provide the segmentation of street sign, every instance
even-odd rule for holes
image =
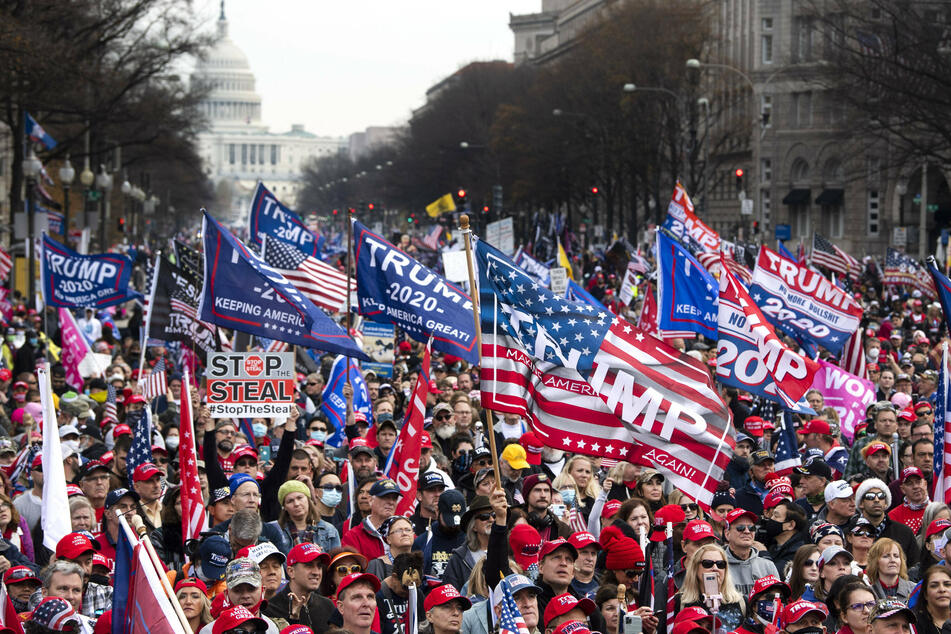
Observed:
[[[743,198],[741,201],[741,215],[753,215],[753,199]]]
[[[897,246],[903,246],[907,244],[907,227],[893,227],[893,244]]]
[[[782,241],[786,241],[791,239],[791,225],[787,224],[781,224],[775,226],[775,239]]]
[[[559,296],[563,296],[566,294],[568,281],[567,270],[565,267],[554,267],[549,269],[550,283],[550,290],[555,294]]]
[[[509,217],[493,222],[487,224],[485,237],[487,242],[507,255],[512,256],[515,250],[514,237],[514,225],[513,218]]]
[[[207,399],[212,418],[261,417],[288,417],[294,404],[295,376],[294,353],[290,352],[271,353],[257,352],[225,352],[208,354],[207,381]]]
[[[459,283],[469,281],[468,272],[468,266],[465,251],[444,251],[442,255],[445,277],[448,281]]]

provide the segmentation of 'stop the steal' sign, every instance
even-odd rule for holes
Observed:
[[[294,403],[294,381],[295,375],[294,354],[290,352],[273,353],[239,352],[213,353],[208,356],[207,383],[208,406],[213,418],[289,416]]]

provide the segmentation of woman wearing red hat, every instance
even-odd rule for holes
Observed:
[[[197,633],[201,628],[213,621],[210,609],[210,603],[206,595],[207,587],[200,579],[192,577],[180,580],[175,586],[175,594],[190,625],[193,633]]]

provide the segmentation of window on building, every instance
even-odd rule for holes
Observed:
[[[255,144],[251,144],[250,147],[250,164],[254,165],[256,162],[256,153],[257,147]]]
[[[879,213],[880,209],[879,200],[879,190],[869,190],[867,202],[867,229],[869,237],[878,237],[880,230]]]
[[[796,185],[806,185],[809,177],[809,165],[803,158],[796,158],[791,167],[790,177],[793,184]]]
[[[266,161],[265,157],[266,147],[264,144],[260,144],[258,152],[259,152],[259,163],[263,165]]]
[[[229,147],[229,164],[235,164],[236,158],[236,148],[235,144],[229,144],[228,149]]]
[[[838,238],[842,237],[844,225],[844,212],[843,207],[840,203],[839,205],[823,205],[821,208],[821,214],[824,233],[830,236]]]
[[[279,146],[272,143],[270,153],[271,154],[270,159],[271,165],[276,165],[279,159]]]
[[[761,37],[762,61],[763,64],[772,64],[773,60],[773,35],[765,33]]]
[[[795,234],[800,238],[811,238],[812,232],[810,226],[809,205],[796,205],[789,207],[790,219],[790,223]]]
[[[770,225],[771,199],[771,193],[769,189],[762,189],[760,193],[760,202],[762,213],[763,221],[765,225]]]
[[[812,60],[813,34],[813,23],[810,17],[800,16],[793,21],[793,49],[795,62],[807,62]]]
[[[770,183],[772,176],[772,167],[770,158],[762,158],[760,162],[760,183]]]
[[[242,165],[247,164],[248,160],[247,152],[248,150],[247,144],[241,144],[241,161]]]
[[[771,127],[772,121],[771,117],[772,111],[772,95],[765,95],[761,95],[761,123],[763,127]]]
[[[794,123],[795,127],[806,128],[812,126],[812,120],[813,100],[811,91],[806,91],[792,94]]]

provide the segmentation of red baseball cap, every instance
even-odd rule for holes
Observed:
[[[773,508],[782,502],[792,498],[783,491],[777,489],[769,492],[764,499],[763,504],[764,510]]]
[[[66,484],[67,497],[71,498],[75,496],[81,496],[85,495],[81,488],[74,484]]]
[[[75,560],[82,555],[88,552],[95,552],[99,550],[99,546],[89,537],[81,533],[73,533],[66,534],[57,544],[55,554],[57,559]]]
[[[683,533],[683,539],[694,542],[710,538],[716,538],[711,525],[707,521],[696,519],[687,523]]]
[[[685,511],[678,505],[669,504],[662,507],[655,513],[653,531],[649,540],[656,542],[664,541],[666,537],[666,527],[667,523],[671,523],[675,525],[681,524],[686,521]]]
[[[289,552],[287,556],[287,566],[289,567],[299,563],[307,563],[320,559],[320,563],[325,566],[330,563],[330,557],[328,553],[323,552],[321,548],[315,544],[311,543],[302,543],[293,547]]]
[[[902,484],[910,477],[916,476],[924,479],[923,472],[917,467],[911,466],[913,467],[907,467],[902,470],[900,480]]]
[[[898,414],[898,418],[911,422],[916,422],[917,418],[912,408],[906,408],[901,410]]]
[[[565,614],[576,608],[581,609],[587,617],[594,612],[596,607],[593,601],[587,598],[579,599],[568,593],[564,593],[553,598],[549,601],[544,611],[544,617],[543,622],[546,625],[556,618]]]
[[[133,482],[140,482],[148,480],[156,476],[160,476],[163,474],[154,463],[146,462],[136,467],[133,473]]]
[[[239,626],[246,623],[254,623],[254,629],[261,631],[266,630],[268,626],[266,621],[257,617],[244,606],[239,605],[223,610],[213,623],[212,634],[222,634],[229,630],[235,629]]]
[[[771,588],[775,587],[782,591],[784,597],[790,596],[791,591],[789,586],[774,575],[766,575],[755,580],[752,591],[750,595],[751,598],[762,593]]]
[[[786,605],[782,615],[782,620],[783,624],[796,623],[809,613],[816,612],[821,616],[823,620],[828,617],[828,610],[824,604],[820,603],[815,603],[800,599]]]
[[[553,634],[591,634],[590,630],[583,622],[576,620],[570,620],[562,623],[555,629]]]
[[[232,463],[243,457],[253,457],[256,462],[259,457],[257,452],[251,445],[242,445],[242,446],[235,448],[230,455]]]
[[[749,416],[744,421],[743,425],[750,434],[755,437],[762,437],[763,433],[763,429],[764,419],[757,416]]]
[[[381,585],[380,580],[374,575],[369,573],[353,573],[344,577],[339,584],[337,591],[338,598],[344,590],[351,585],[358,582],[369,582],[374,589],[374,593],[380,591]]]
[[[440,390],[439,390],[437,385],[435,381],[431,380],[429,383],[429,392],[435,394],[441,394],[444,393]]]
[[[880,441],[874,441],[869,443],[866,447],[862,449],[862,454],[864,458],[875,453],[882,451],[888,452],[890,455],[891,451],[889,446],[885,443]]]
[[[187,577],[177,582],[174,588],[175,593],[184,588],[194,588],[200,590],[203,594],[207,594],[207,586],[202,580],[196,577]]]
[[[812,419],[802,426],[798,433],[801,434],[807,434],[814,433],[824,435],[831,435],[831,428],[828,422],[822,419]]]
[[[113,430],[113,437],[117,438],[122,435],[133,435],[131,429],[128,425],[124,424],[118,424]]]
[[[746,517],[751,520],[753,524],[757,523],[759,518],[755,513],[749,510],[741,508],[735,508],[726,515],[726,522],[727,526],[734,523],[740,519]]]
[[[134,394],[126,398],[125,402],[126,406],[139,403],[146,404],[147,402],[144,396],[140,394]]]
[[[541,464],[541,459],[543,446],[536,434],[532,431],[528,431],[521,435],[519,439],[519,444],[526,450],[526,460],[530,465],[537,466]]]
[[[9,369],[3,368],[0,371],[0,382],[4,382],[12,380],[12,373]]]
[[[936,519],[929,524],[926,531],[926,539],[936,534],[942,533],[951,527],[951,520],[943,519]]]
[[[590,546],[594,546],[598,550],[603,550],[598,540],[589,532],[577,532],[568,537],[568,542],[578,550]]]
[[[424,430],[421,435],[421,448],[425,448],[432,449],[433,447],[431,437],[429,433]]]
[[[355,423],[360,422],[367,423],[367,418],[366,414],[360,411],[355,411],[353,415]]]
[[[464,596],[451,584],[443,584],[431,590],[424,600],[424,611],[428,611],[436,606],[443,605],[452,601],[459,601],[463,607],[463,611],[469,609],[472,605],[470,600]]]
[[[14,390],[21,389],[29,390],[29,386],[26,382],[22,381],[18,381],[13,384],[13,388]]]
[[[716,629],[720,627],[721,623],[720,619],[710,614],[705,608],[696,606],[682,608],[677,614],[674,619],[675,625],[685,622],[691,622],[698,623],[702,626],[706,626],[707,631],[710,631],[711,625],[715,625]]]
[[[92,562],[93,566],[99,565],[107,568],[110,570],[112,570],[114,566],[114,560],[106,557],[100,553],[96,552],[93,556],[93,560]]]
[[[543,542],[539,554],[539,561],[540,561],[560,548],[566,548],[572,555],[573,559],[577,559],[578,555],[577,548],[571,543],[563,538],[559,538]]]
[[[4,584],[9,585],[28,581],[31,582],[35,582],[38,586],[42,583],[31,569],[26,566],[15,566],[10,568],[9,568],[3,576],[3,580]]]
[[[914,405],[914,411],[916,412],[920,409],[933,409],[932,405],[926,401],[920,401]]]
[[[314,634],[313,630],[309,627],[301,624],[294,625],[289,625],[281,630],[279,634]]]
[[[604,505],[601,514],[601,520],[613,518],[619,510],[622,504],[619,500],[608,500]]]

